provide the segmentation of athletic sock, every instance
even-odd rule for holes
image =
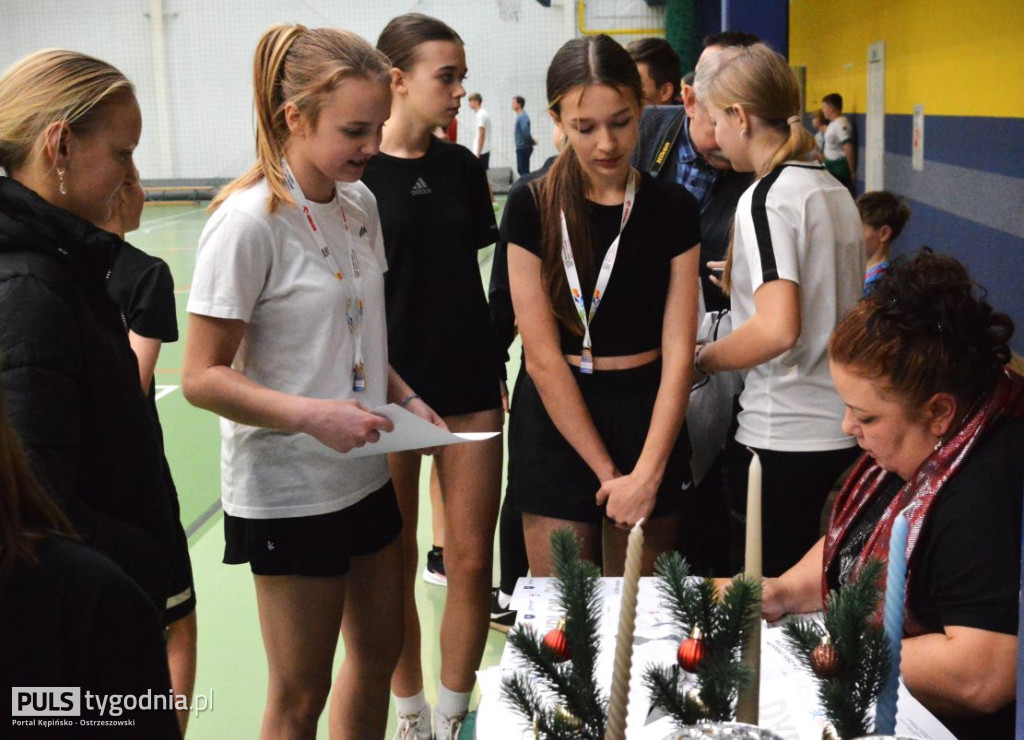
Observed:
[[[439,684],[439,690],[437,702],[435,706],[435,711],[447,717],[456,717],[467,714],[472,692],[457,692],[447,689],[443,684]]]
[[[399,715],[414,715],[420,713],[424,707],[428,707],[423,689],[415,695],[410,697],[402,697],[394,696],[396,709]]]

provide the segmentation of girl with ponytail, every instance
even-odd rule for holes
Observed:
[[[827,346],[830,332],[862,294],[864,251],[857,207],[848,191],[822,167],[805,161],[815,142],[800,120],[798,83],[784,58],[761,43],[748,47],[728,47],[702,59],[695,76],[696,95],[709,109],[718,144],[737,170],[755,172],[757,179],[739,200],[722,284],[730,296],[734,329],[728,336],[697,348],[693,363],[699,375],[728,370],[746,370],[737,432],[726,448],[726,487],[732,511],[734,567],[741,567],[747,471],[753,449],[763,466],[763,565],[765,576],[776,576],[793,564],[818,537],[822,505],[838,476],[857,456],[856,442],[841,429],[844,408],[829,376]]]
[[[249,563],[253,573],[270,679],[262,736],[313,737],[329,692],[331,738],[381,738],[386,730],[389,682],[403,641],[399,535],[401,520],[385,454],[348,458],[340,454],[377,440],[394,425],[371,410],[392,401],[439,426],[443,423],[388,364],[384,295],[385,258],[375,197],[359,181],[368,159],[377,152],[390,101],[388,61],[360,37],[344,31],[278,24],[260,38],[254,64],[258,161],[219,196],[200,240],[188,309],[190,313],[182,389],[189,401],[222,417],[222,485],[227,563]],[[339,629],[347,654],[333,691],[331,673]]]
[[[509,277],[515,314],[524,345],[527,372],[514,399],[510,427],[510,493],[522,514],[532,575],[551,576],[553,565],[549,543],[552,530],[568,527],[575,531],[586,557],[596,558],[603,538],[604,573],[622,574],[628,528],[645,519],[644,573],[650,573],[656,556],[674,545],[681,491],[689,479],[687,436],[680,434],[688,402],[696,325],[700,231],[698,203],[682,186],[641,175],[628,164],[636,142],[643,96],[639,73],[628,52],[606,35],[569,40],[556,54],[547,73],[548,112],[568,142],[547,175],[513,194],[507,205]]]

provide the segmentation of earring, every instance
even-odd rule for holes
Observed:
[[[936,442],[934,446],[933,451],[937,452],[941,449],[943,445],[943,441],[941,437],[939,437]]]
[[[749,138],[749,131],[746,129],[741,129],[740,134],[741,138],[745,139]]]
[[[61,195],[67,195],[67,191],[64,178],[64,174],[66,169],[57,167],[57,172],[59,180],[59,191]]]

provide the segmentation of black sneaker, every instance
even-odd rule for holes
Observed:
[[[426,558],[426,565],[423,573],[423,577],[426,582],[436,585],[443,586],[447,586],[447,581],[443,557],[443,548],[433,547],[428,552]]]
[[[500,588],[492,588],[491,593],[490,622],[490,628],[500,632],[508,633],[511,628],[515,624],[517,612],[509,607],[500,607],[499,596]]]

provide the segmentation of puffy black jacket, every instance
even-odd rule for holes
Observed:
[[[122,243],[118,238],[50,204],[15,181],[0,176],[0,359],[8,412],[40,480],[67,514],[84,541],[113,559],[148,595],[161,613],[167,596],[171,564],[173,522],[162,446],[154,418],[140,386],[137,364],[117,308],[104,290],[108,271]]]

